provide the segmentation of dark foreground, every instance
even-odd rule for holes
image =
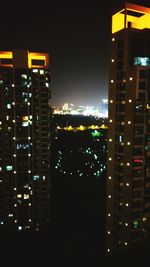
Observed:
[[[52,219],[48,227],[41,232],[29,233],[22,233],[20,232],[16,234],[1,233],[0,244],[0,253],[2,262],[1,266],[43,266],[41,267],[50,266],[107,266],[107,264],[115,264],[115,266],[136,264],[136,266],[145,266],[149,260],[150,246],[146,246],[142,248],[126,252],[118,255],[107,257],[104,252],[105,245],[104,242],[105,218],[105,209],[104,200],[105,196],[104,181],[75,181],[63,180],[63,182],[58,178],[53,185],[52,196]]]

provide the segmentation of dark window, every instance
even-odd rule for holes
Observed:
[[[145,70],[141,70],[140,69],[139,74],[140,79],[145,79],[146,77],[146,71]]]

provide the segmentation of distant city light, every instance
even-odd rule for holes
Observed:
[[[59,108],[54,108],[54,109],[53,113],[55,114],[68,115],[66,114],[75,115],[92,116],[102,118],[108,118],[108,99],[102,99],[101,103],[101,107],[87,106],[77,106],[71,103],[71,104],[66,103],[64,104]]]

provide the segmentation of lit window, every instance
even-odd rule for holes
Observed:
[[[114,80],[112,79],[109,81],[112,83],[114,83]]]
[[[18,231],[22,230],[22,226],[18,226]]]
[[[23,127],[27,127],[29,123],[27,122],[22,122],[22,125]]]
[[[110,157],[109,160],[110,161],[113,159]]]
[[[111,62],[114,63],[114,59],[111,59]]]
[[[109,200],[111,197],[111,195],[108,195]]]
[[[129,183],[126,183],[126,186],[129,186]]]
[[[113,103],[113,100],[110,100],[110,103]]]
[[[15,120],[13,120],[13,123],[15,123]]]
[[[109,139],[109,142],[112,142],[112,139]]]
[[[128,121],[128,124],[131,124],[131,121]]]
[[[24,194],[24,198],[23,196],[24,199],[29,199],[29,194]]]
[[[130,163],[125,164],[128,166],[130,166]]]
[[[108,121],[111,123],[114,121],[111,119]]]
[[[10,109],[11,108],[11,104],[7,104],[7,109]]]
[[[125,242],[125,246],[129,245],[127,244],[129,243]]]
[[[112,39],[112,42],[116,41],[115,40],[114,36]]]
[[[44,74],[44,70],[40,70],[40,73],[41,75]]]
[[[38,71],[38,69],[32,69],[33,74],[34,73],[37,73]]]
[[[109,234],[110,234],[110,231],[106,232]]]
[[[133,100],[129,99],[129,103],[133,102],[131,101]]]
[[[128,226],[128,223],[125,223],[125,226]]]
[[[128,142],[127,141],[127,145],[130,145],[132,143]]]
[[[10,171],[13,170],[13,166],[9,165],[7,167],[6,165],[6,170]]]
[[[39,179],[41,177],[38,175],[33,175],[33,180],[35,181]]]
[[[110,175],[108,178],[110,181],[112,179]]]
[[[110,252],[110,249],[107,249],[107,252]]]
[[[132,81],[133,79],[133,77],[130,77],[129,80]]]
[[[109,212],[108,217],[111,217],[111,214]]]
[[[28,170],[28,173],[31,173],[31,170]]]
[[[134,65],[150,66],[150,58],[146,57],[135,57],[134,60]]]
[[[22,194],[17,194],[17,198],[22,198]]]
[[[130,205],[127,203],[124,205],[128,207]]]
[[[25,79],[27,79],[27,75],[26,74],[22,74],[21,77]]]

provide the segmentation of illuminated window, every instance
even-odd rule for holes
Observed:
[[[11,109],[11,104],[7,104],[7,109]]]
[[[9,165],[7,167],[6,165],[6,170],[10,171],[13,170],[13,166]]]
[[[109,234],[110,234],[110,231],[106,232]]]
[[[133,77],[130,77],[129,80],[132,81],[133,79]]]
[[[128,124],[131,124],[131,121],[128,121]]]
[[[111,62],[114,63],[114,59],[111,59]]]
[[[133,102],[131,101],[133,100],[129,99],[129,103]]]
[[[24,194],[24,198],[23,196],[24,199],[29,199],[29,194]]]
[[[134,57],[134,65],[150,66],[150,58],[146,57]]]
[[[112,42],[116,41],[115,40],[114,36],[112,39]]]
[[[114,80],[112,79],[109,81],[112,83],[114,83]]]
[[[34,181],[39,180],[40,176],[38,175],[33,175],[33,179]]]
[[[25,127],[27,127],[29,124],[29,122],[22,122],[22,126]]]
[[[113,103],[113,100],[110,100],[110,103]]]

